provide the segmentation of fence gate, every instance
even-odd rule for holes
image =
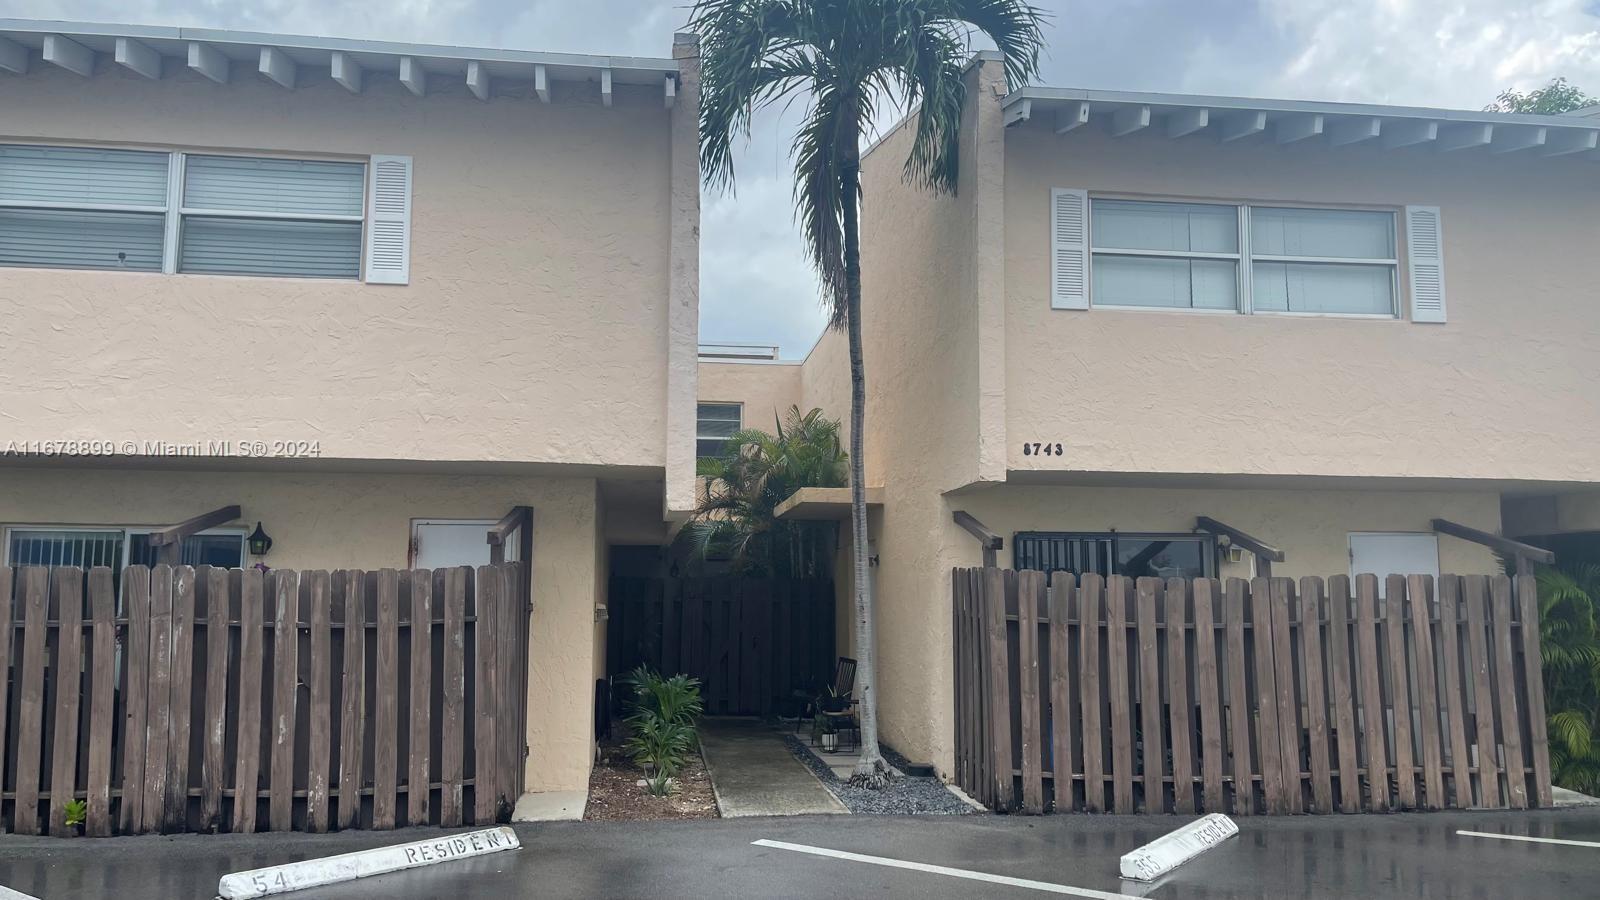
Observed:
[[[1531,577],[1440,576],[1390,576],[1382,583],[1373,575],[1242,580],[1130,578],[985,568],[953,571],[957,783],[992,809],[1021,811],[1315,813],[1451,808],[1551,806],[1550,768],[1542,683],[1536,588]]]
[[[526,704],[521,684],[527,661],[527,579],[520,562],[476,568],[309,571],[131,566],[123,570],[0,566],[0,673],[8,674],[0,698],[0,824],[17,833],[70,834],[65,807],[72,798],[87,801],[86,833],[94,835],[191,831],[326,830],[505,821],[522,788]]]
[[[625,672],[642,663],[665,673],[685,673],[702,680],[706,712],[716,714],[770,714],[776,703],[790,697],[793,690],[811,690],[831,678],[834,662],[834,593],[832,581],[722,577],[668,579],[618,576],[609,580],[608,660],[613,674]]]

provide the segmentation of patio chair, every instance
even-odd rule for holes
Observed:
[[[847,708],[854,705],[852,694],[854,685],[857,663],[855,659],[842,656],[838,658],[831,686],[833,699],[843,703]],[[815,731],[817,716],[825,698],[823,688],[813,692],[794,691],[796,698],[804,702],[796,719],[795,733],[799,735],[802,721],[811,720]]]

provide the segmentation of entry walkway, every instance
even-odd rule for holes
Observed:
[[[792,754],[779,735],[769,726],[755,719],[705,718],[698,726],[702,747],[722,817],[773,816],[848,813],[847,808]]]

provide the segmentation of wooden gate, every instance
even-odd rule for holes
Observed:
[[[0,697],[1,821],[14,832],[68,834],[66,802],[87,801],[86,833],[95,835],[190,831],[323,830],[505,821],[523,786],[527,596],[521,563],[433,570],[263,571],[163,565],[124,568],[0,568],[0,672],[9,676]]]
[[[1350,577],[1241,580],[1103,577],[988,568],[953,571],[957,782],[994,810],[1280,814],[1552,805],[1535,587],[1531,577],[1441,575],[1436,592],[1432,577],[1364,576]]]
[[[834,663],[834,592],[832,582],[818,580],[722,578],[663,578],[611,577],[609,593],[608,657],[613,675],[643,664],[666,673],[685,673],[700,679],[708,714],[766,715],[795,691],[811,691],[831,677]]]

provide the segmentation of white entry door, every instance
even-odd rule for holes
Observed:
[[[496,520],[412,520],[413,567],[429,569],[463,566],[480,566],[490,564],[490,548],[487,542],[487,531],[496,524]]]

